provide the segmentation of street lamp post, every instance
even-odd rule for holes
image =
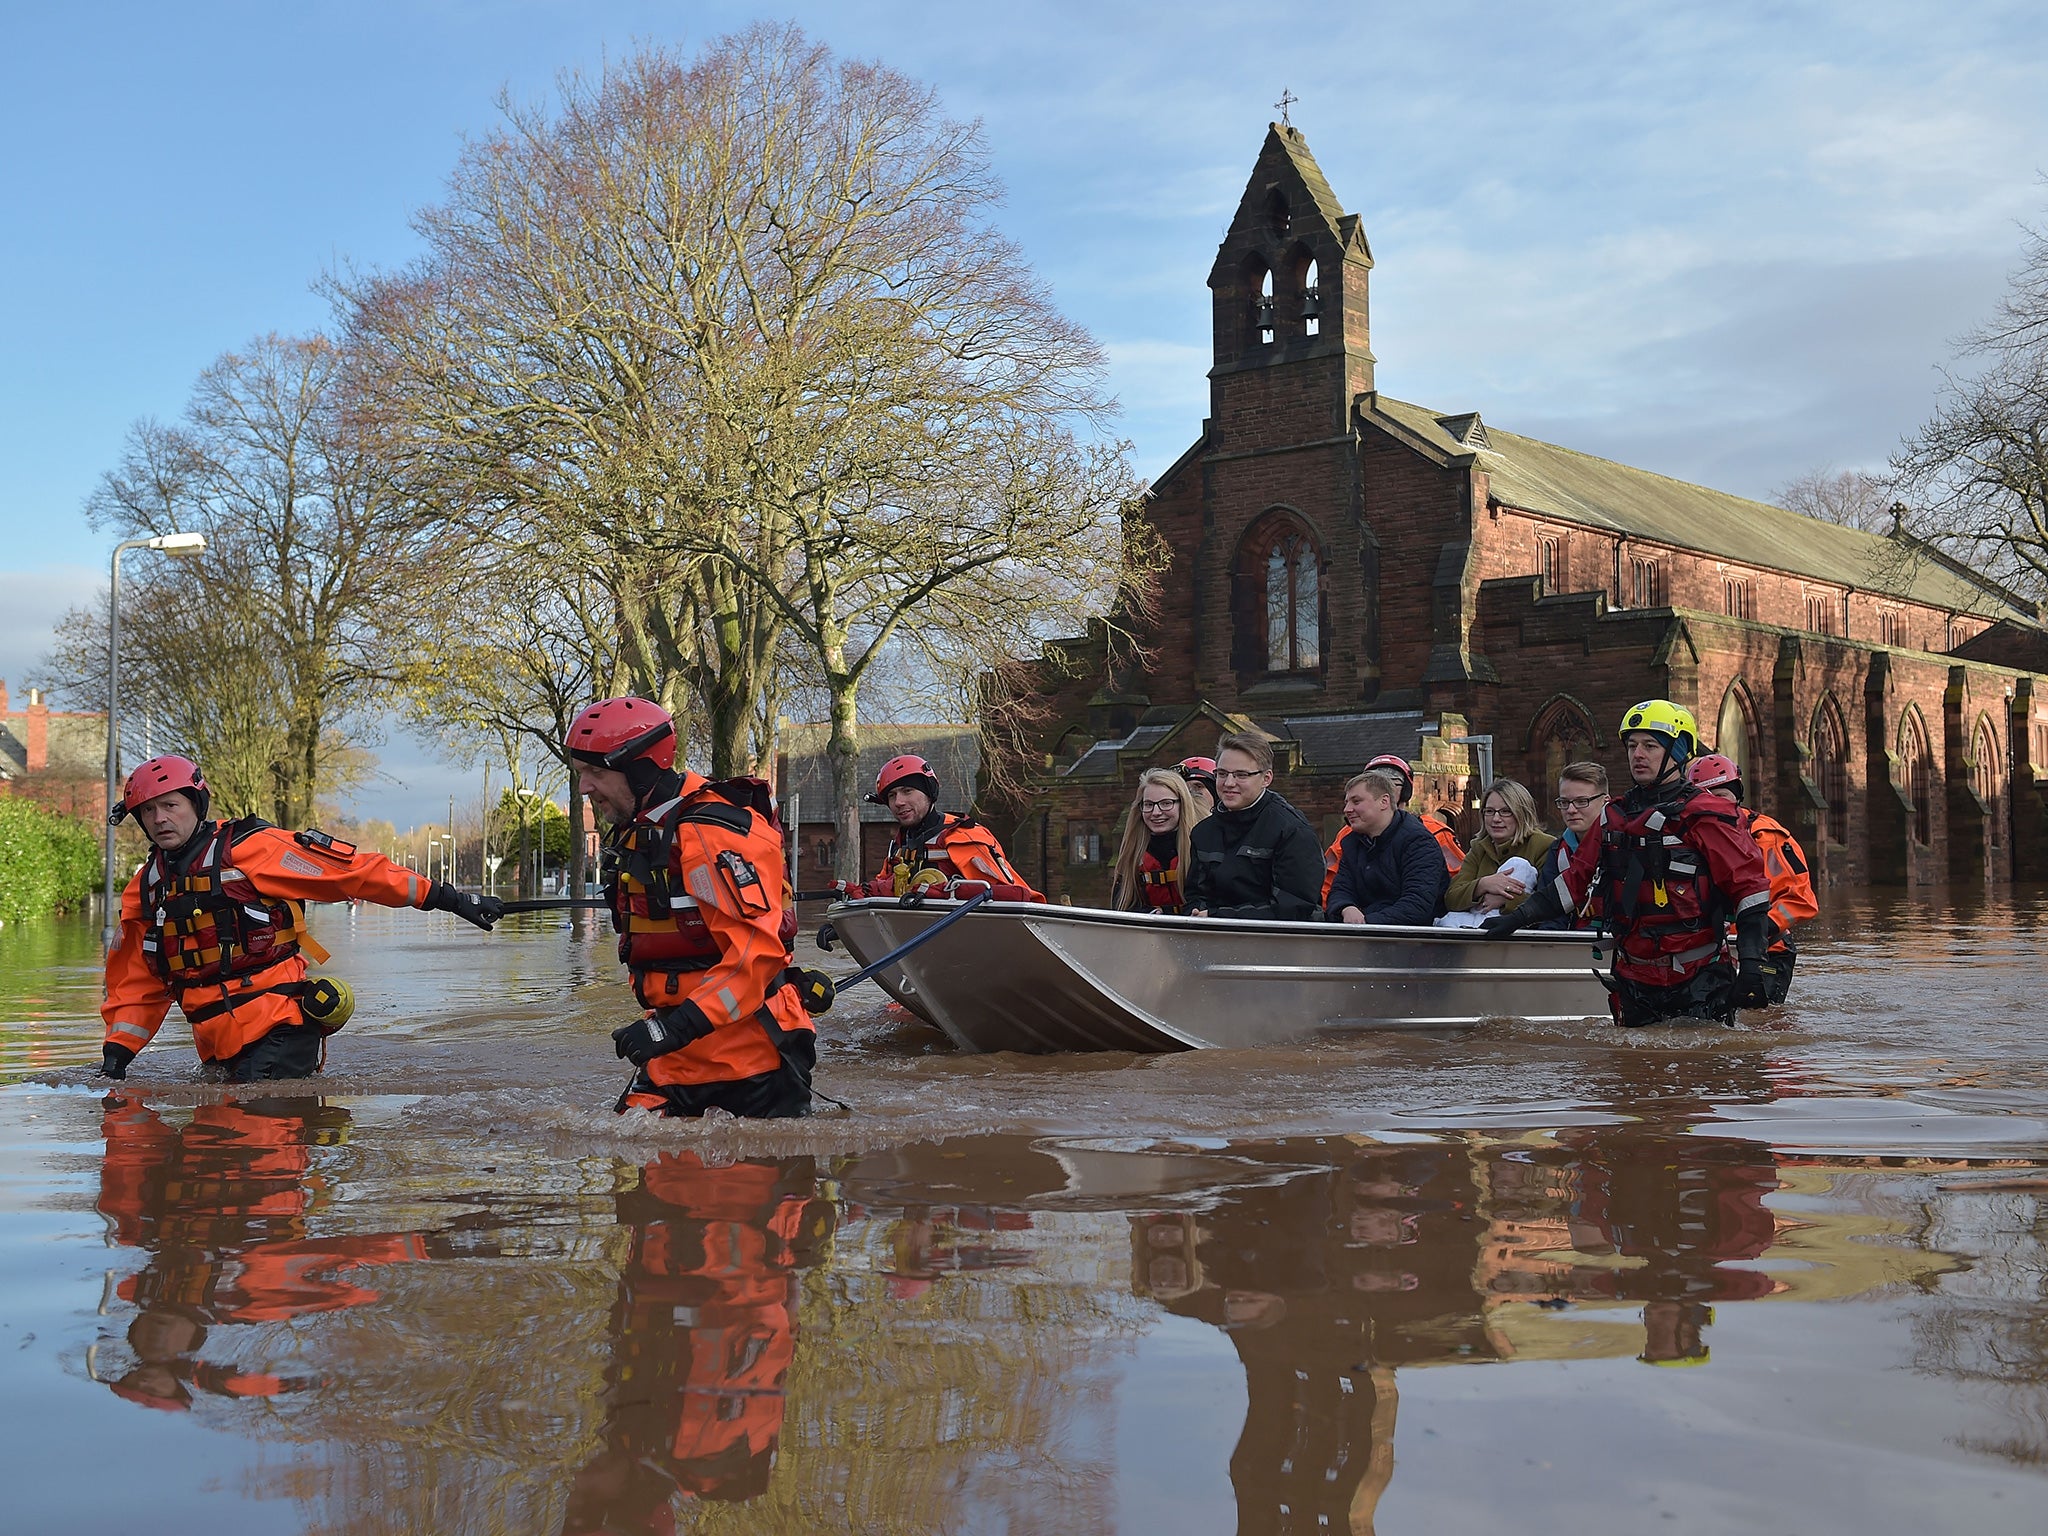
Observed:
[[[175,533],[120,541],[114,548],[110,563],[110,582],[106,770],[106,809],[111,813],[119,795],[118,716],[119,643],[119,574],[121,553],[133,548],[148,548],[182,559],[200,554],[207,547],[203,533]],[[102,948],[111,948],[116,939],[119,922],[119,894],[116,887],[115,824],[110,820],[105,830]]]

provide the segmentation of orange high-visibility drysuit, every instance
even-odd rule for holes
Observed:
[[[304,903],[364,898],[390,907],[421,907],[432,882],[378,854],[312,833],[291,834],[252,817],[238,822],[201,822],[182,868],[172,868],[163,850],[154,850],[123,891],[120,938],[106,960],[104,1001],[105,1043],[138,1052],[152,1040],[175,1000],[190,1021],[198,1053],[206,1062],[231,1059],[275,1028],[305,1023],[299,1002],[307,968],[303,952],[325,959],[305,930]]]
[[[886,848],[878,874],[863,888],[869,896],[901,896],[927,890],[940,894],[953,879],[986,881],[998,899],[1043,902],[1043,896],[1031,888],[1011,864],[994,832],[977,820],[934,810],[917,827],[898,830]]]
[[[651,1057],[641,1070],[655,1087],[726,1083],[776,1072],[793,1046],[807,1084],[816,1032],[794,986],[782,985],[790,960],[781,830],[768,809],[766,786],[745,779],[716,784],[685,770],[673,795],[645,808],[608,838],[605,890],[636,996],[649,1014],[676,1015],[703,1032],[684,1047]],[[635,1089],[622,1106],[660,1108],[666,1098]]]
[[[1782,950],[1793,925],[1817,917],[1819,909],[1807,859],[1798,842],[1784,826],[1766,814],[1745,808],[1738,812],[1738,819],[1755,840],[1762,855],[1771,890],[1769,915],[1773,928],[1771,950]]]

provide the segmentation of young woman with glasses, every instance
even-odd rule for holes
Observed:
[[[1449,911],[1483,910],[1490,913],[1515,910],[1533,886],[1533,875],[1556,839],[1542,830],[1532,795],[1526,787],[1511,779],[1499,778],[1487,786],[1481,801],[1483,832],[1472,844],[1460,871],[1444,898]],[[1501,872],[1503,864],[1518,857],[1532,867],[1529,881]]]
[[[1142,773],[1114,865],[1112,907],[1124,911],[1149,911],[1180,914],[1186,911],[1185,873],[1190,863],[1190,832],[1202,813],[1197,809],[1187,781],[1174,769],[1152,769]]]

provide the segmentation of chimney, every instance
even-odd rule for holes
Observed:
[[[40,689],[30,688],[26,718],[25,742],[26,748],[25,768],[30,772],[37,772],[47,768],[49,709],[43,701]]]

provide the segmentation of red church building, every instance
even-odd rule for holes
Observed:
[[[1628,704],[1665,695],[1694,710],[1709,744],[1740,762],[1752,801],[1794,829],[1828,883],[1906,884],[2048,878],[2041,766],[2048,757],[2048,636],[2036,605],[1905,537],[1869,534],[1517,435],[1466,407],[1444,412],[1378,392],[1367,305],[1373,258],[1359,217],[1343,211],[1296,128],[1273,124],[1212,270],[1214,346],[1210,414],[1196,440],[1154,483],[1145,512],[1171,553],[1159,616],[1137,664],[1112,664],[1105,631],[1048,646],[1040,683],[1054,714],[1008,844],[1021,869],[1055,899],[1106,900],[1114,831],[1142,769],[1213,751],[1218,734],[1251,725],[1273,739],[1280,792],[1332,834],[1343,782],[1375,753],[1397,751],[1419,766],[1418,800],[1458,812],[1468,834],[1483,769],[1522,779],[1546,805],[1562,763],[1591,756],[1624,780],[1615,729]]]

